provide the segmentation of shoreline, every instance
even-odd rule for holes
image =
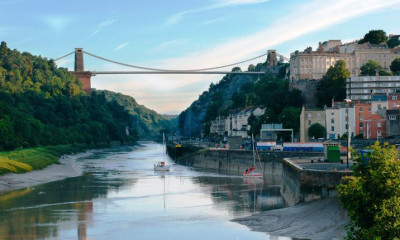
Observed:
[[[87,151],[80,153],[69,155],[64,155],[59,158],[59,164],[52,164],[41,170],[34,170],[30,172],[24,173],[11,173],[1,176],[0,177],[0,194],[6,192],[10,191],[34,186],[46,183],[60,180],[71,177],[76,177],[82,175],[82,165],[76,161],[78,158],[88,156],[93,153],[93,150],[87,150]]]
[[[300,239],[324,240],[329,239],[343,239],[346,235],[345,225],[348,223],[349,219],[345,210],[341,207],[337,198],[331,198],[307,203],[304,203],[290,207],[263,212],[251,216],[230,220],[233,222],[239,223],[248,227],[253,231],[264,232],[274,236],[282,236]]]

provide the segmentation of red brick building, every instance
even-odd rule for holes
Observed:
[[[400,109],[400,93],[389,93],[388,96],[388,110]]]
[[[386,122],[385,118],[376,113],[372,113],[371,108],[371,103],[359,103],[361,102],[355,104],[355,134],[357,135],[362,134],[364,139],[382,138],[386,137]]]

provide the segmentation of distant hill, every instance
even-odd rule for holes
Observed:
[[[169,133],[173,133],[176,131],[178,122],[177,121],[177,115],[174,119],[167,116],[161,115],[154,111],[149,109],[144,106],[137,103],[133,97],[110,91],[104,90],[94,90],[97,92],[105,95],[106,99],[109,101],[114,101],[125,108],[133,118],[133,122],[137,131],[139,139],[154,139],[159,137],[162,132]]]

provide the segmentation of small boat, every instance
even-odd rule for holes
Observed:
[[[163,132],[163,148],[164,160],[159,162],[156,164],[154,164],[154,170],[157,171],[169,171],[170,167],[169,165],[166,165],[165,158],[165,153],[166,155],[165,147],[166,145],[165,136]]]
[[[255,145],[254,138],[252,135],[252,141],[253,149],[252,147],[253,153],[253,164],[250,168],[246,169],[244,173],[243,172],[243,177],[248,178],[263,178],[263,174],[261,173],[256,172],[255,161]]]
[[[157,171],[169,171],[170,167],[171,166],[166,165],[164,161],[160,161],[162,162],[158,162],[157,164],[154,164],[154,170]]]

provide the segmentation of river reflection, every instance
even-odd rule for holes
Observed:
[[[269,210],[284,207],[279,186],[266,185],[263,181],[249,180],[238,177],[201,172],[179,165],[173,165],[170,172],[162,173],[153,171],[153,163],[165,158],[160,144],[148,144],[137,149],[123,148],[99,151],[88,157],[79,159],[84,169],[84,175],[16,191],[0,194],[0,239],[199,239],[289,239],[278,237],[272,237],[262,233],[252,232],[247,228],[239,224],[230,222],[230,219],[247,216],[255,212]],[[167,164],[174,164],[168,158]]]

